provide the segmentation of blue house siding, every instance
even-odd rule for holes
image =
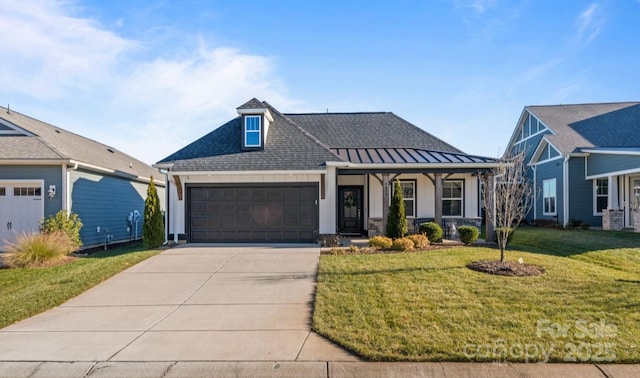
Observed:
[[[569,160],[569,218],[582,221],[592,226],[602,227],[602,216],[594,216],[593,199],[593,180],[585,180],[585,157],[574,157]]]
[[[562,224],[563,214],[563,159],[559,159],[536,165],[536,180],[534,184],[536,188],[537,197],[535,200],[536,211],[537,213],[536,218],[539,219],[551,220]],[[556,216],[547,215],[543,215],[543,182],[546,180],[556,178]]]
[[[148,185],[119,178],[82,170],[71,171],[70,177],[71,197],[71,210],[79,216],[84,224],[80,235],[85,246],[102,244],[105,240],[105,229],[113,236],[113,241],[125,241],[142,238],[142,218],[144,210],[144,203]],[[130,232],[126,230],[128,226],[127,219],[128,215],[136,210],[142,215],[137,226],[137,238],[135,223]],[[164,188],[158,188],[159,199],[164,202]],[[100,226],[100,232],[97,231]]]
[[[614,172],[618,172],[634,170],[640,171],[640,155],[598,154],[590,154],[587,163],[587,170],[588,168],[587,176],[606,175]]]
[[[55,185],[57,194],[52,200],[45,195],[44,216],[47,217],[55,214],[62,209],[62,167],[58,165],[32,166],[19,165],[17,166],[0,166],[0,180],[44,180],[44,192],[46,193],[50,185]]]

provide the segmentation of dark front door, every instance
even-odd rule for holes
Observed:
[[[363,219],[362,215],[363,201],[362,195],[363,191],[363,187],[359,186],[351,186],[347,187],[339,187],[338,192],[339,207],[338,222],[339,232],[345,234],[361,234],[363,229]]]

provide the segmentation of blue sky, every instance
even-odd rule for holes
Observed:
[[[323,112],[390,111],[467,152],[488,157],[501,155],[524,106],[567,103],[640,101],[640,21],[640,0],[564,1],[440,0],[424,1],[244,1],[184,0],[180,1],[78,0],[3,0],[0,12],[0,103],[20,112],[108,144],[152,164],[236,116],[235,108],[253,97],[267,101],[283,112]]]

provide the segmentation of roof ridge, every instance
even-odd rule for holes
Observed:
[[[289,118],[284,114],[278,111],[275,107],[271,106],[268,102],[264,101],[263,102],[268,108],[268,109],[273,111],[280,116],[286,121],[292,125],[297,129],[305,136],[322,148],[327,152],[333,156],[341,161],[346,161],[333,151],[326,145],[319,140],[309,132],[301,126]]]
[[[316,112],[294,113],[280,113],[286,116],[309,115],[343,115],[366,114],[387,114],[392,112],[384,111],[360,111],[358,112]]]
[[[387,112],[390,114],[394,117],[398,119],[407,123],[407,124],[420,131],[441,142],[450,148],[457,153],[461,153],[465,154],[465,152],[457,148],[449,143],[438,137],[421,128],[409,121],[399,116],[392,112]]]
[[[560,104],[556,104],[534,105],[527,105],[526,108],[533,107],[553,107],[574,106],[597,105],[610,105],[633,104],[640,104],[640,101],[615,101],[611,102],[596,102],[588,103],[590,102],[582,103]]]

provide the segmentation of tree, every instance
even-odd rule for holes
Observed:
[[[485,186],[484,204],[486,215],[495,228],[495,234],[500,252],[500,261],[503,262],[505,258],[504,252],[511,236],[530,209],[533,202],[533,186],[526,173],[523,153],[515,156],[508,156],[500,160],[498,166],[492,169],[492,174],[485,177],[494,181]]]
[[[408,228],[403,197],[400,182],[396,180],[395,182],[394,191],[389,209],[389,213],[387,218],[386,231],[387,237],[396,238],[402,237],[407,234]]]
[[[165,234],[163,218],[160,207],[157,191],[152,177],[151,177],[147,192],[147,197],[145,201],[143,232],[143,240],[146,248],[156,248],[162,245],[165,240]]]

